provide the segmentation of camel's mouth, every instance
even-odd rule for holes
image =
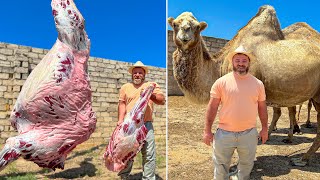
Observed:
[[[183,44],[187,44],[190,40],[191,42],[191,38],[181,37],[183,38],[178,37],[178,38]]]

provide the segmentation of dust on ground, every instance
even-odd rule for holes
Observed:
[[[170,96],[168,107],[168,177],[170,180],[191,179],[213,179],[213,174],[212,147],[205,145],[202,141],[206,105],[197,105],[188,101],[182,96]],[[282,115],[279,120],[277,126],[278,130],[272,133],[268,142],[264,145],[259,144],[257,150],[257,160],[252,171],[251,179],[280,180],[294,179],[301,180],[320,179],[320,154],[318,150],[310,162],[310,165],[305,167],[290,166],[290,158],[295,157],[299,157],[309,149],[316,134],[316,127],[309,129],[303,126],[307,118],[307,104],[304,104],[301,110],[299,125],[302,125],[301,130],[304,134],[300,135],[294,135],[293,144],[286,144],[281,141],[287,137],[287,133],[289,126],[289,120],[287,108],[282,108]],[[313,126],[316,126],[316,111],[312,108],[311,115],[311,122]],[[272,118],[272,108],[268,107],[269,125]],[[237,163],[235,154],[232,160],[232,164]],[[261,128],[260,121],[257,122],[259,132]],[[215,130],[217,126],[217,118],[213,126]]]

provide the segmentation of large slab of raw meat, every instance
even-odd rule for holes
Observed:
[[[109,170],[114,171],[119,171],[125,168],[126,165],[129,160],[134,158],[141,149],[145,141],[148,131],[144,124],[144,114],[148,104],[151,95],[155,87],[155,84],[151,84],[140,94],[140,98],[132,109],[126,116],[122,124],[116,127],[111,137],[108,145],[104,154],[105,165]]]
[[[12,126],[17,129],[19,135],[8,139],[3,149],[0,153],[0,171],[8,164],[21,156],[25,159],[34,162],[40,166],[53,169],[59,168],[63,169],[67,154],[79,144],[87,140],[95,129],[96,122],[96,118],[95,114],[92,110],[91,99],[91,91],[87,69],[87,61],[89,57],[90,42],[84,29],[84,20],[77,8],[72,0],[53,0],[51,4],[55,22],[59,35],[58,39],[52,48],[31,73],[24,84],[18,97],[10,118]]]

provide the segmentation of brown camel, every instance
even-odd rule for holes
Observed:
[[[235,37],[225,45],[225,47],[211,57],[201,37],[200,32],[206,28],[207,24],[204,22],[198,22],[192,13],[183,13],[175,19],[171,17],[167,20],[174,30],[174,41],[177,46],[176,50],[173,54],[173,66],[174,76],[179,86],[187,98],[196,102],[204,103],[208,102],[210,89],[212,85],[217,79],[231,70],[231,64],[224,59],[228,54],[237,48],[241,44],[250,49],[258,60],[251,63],[250,73],[264,82],[267,96],[267,102],[274,107],[293,107],[306,101],[311,99],[318,113],[317,120],[318,126],[317,135],[310,149],[301,158],[293,160],[294,165],[306,165],[311,155],[314,154],[320,145],[320,70],[320,48],[314,43],[301,39],[290,39],[286,40],[278,22],[274,8],[270,6],[262,6],[259,10],[255,17],[250,20],[247,25],[240,29]],[[290,122],[294,119],[290,117]]]
[[[282,30],[284,36],[286,40],[291,39],[300,39],[308,41],[320,47],[320,34],[307,24],[303,22],[299,22],[289,26]],[[284,142],[288,143],[292,143],[292,138],[294,133],[301,134],[301,132],[295,116],[296,111],[296,107],[295,106],[293,107],[288,107],[289,113],[289,117],[293,119],[291,120],[290,118],[290,130],[288,134],[289,138],[284,140]],[[281,109],[277,107],[273,107],[273,116],[272,121],[269,127],[269,137],[271,133],[271,132],[276,129],[276,124],[281,115]],[[306,122],[306,126],[307,128],[311,128],[312,127],[310,121],[310,112],[312,107],[312,103],[309,99],[308,106],[308,117]],[[300,104],[298,117],[299,118],[301,106]]]

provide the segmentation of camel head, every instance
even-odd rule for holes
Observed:
[[[86,33],[84,29],[84,19],[73,1],[74,0],[52,0],[51,4],[52,8],[52,13],[54,17],[56,28],[58,32],[58,37],[60,41],[68,45],[72,48],[78,50],[83,50],[88,49],[89,44],[88,41],[89,41]]]
[[[198,22],[196,18],[194,17],[192,13],[188,12],[184,12],[175,19],[171,17],[169,19],[168,17],[168,22],[173,29],[174,33],[174,41],[178,48],[182,49],[183,50],[187,50],[191,49],[201,42],[201,38],[200,33],[203,30],[207,27],[207,23],[203,22]]]

